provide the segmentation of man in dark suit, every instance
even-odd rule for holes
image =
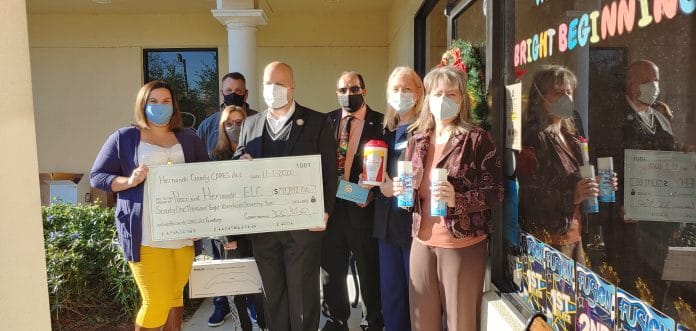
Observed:
[[[329,220],[323,246],[322,261],[323,277],[323,311],[328,319],[322,330],[329,331],[335,330],[348,331],[347,322],[350,312],[346,281],[350,252],[356,259],[360,283],[360,289],[363,299],[363,330],[382,330],[383,323],[379,285],[379,262],[377,241],[373,238],[374,202],[372,190],[365,205],[337,198],[334,212]],[[338,142],[337,162],[338,178],[358,184],[363,166],[363,149],[367,141],[375,139],[382,140],[383,115],[370,109],[365,102],[366,89],[362,76],[355,72],[344,72],[340,77],[337,84],[337,95],[341,108],[333,111],[329,114]]]
[[[319,154],[322,160],[325,224],[334,207],[336,188],[336,146],[328,116],[299,105],[294,100],[294,90],[293,71],[286,63],[273,62],[265,67],[263,82],[264,86],[263,95],[268,108],[260,113],[249,117],[243,125],[239,146],[235,154],[235,158],[246,159]],[[315,229],[266,233],[252,235],[253,249],[264,287],[267,325],[270,330],[315,331],[319,328],[320,306],[319,275],[323,232],[325,227]]]
[[[617,111],[622,113],[623,117],[618,127],[614,129],[610,141],[602,142],[608,146],[614,162],[614,169],[620,178],[624,178],[625,149],[675,151],[675,143],[670,120],[667,116],[666,104],[657,101],[660,77],[658,65],[648,60],[639,60],[629,65],[626,75],[625,96],[621,97]],[[666,245],[678,227],[678,223],[662,222],[644,222],[637,224],[637,220],[626,219],[624,205],[624,187],[620,186],[616,194],[616,205],[618,210],[610,215],[610,219],[602,222],[605,227],[605,246],[608,261],[619,274],[622,288],[637,294],[637,289],[635,283],[641,269],[649,267],[641,265],[646,262],[645,254],[640,254],[645,248],[660,245]],[[651,246],[640,242],[641,232],[649,235]],[[664,260],[664,256],[655,260]],[[657,251],[651,249],[651,254]]]

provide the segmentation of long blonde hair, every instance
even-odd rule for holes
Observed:
[[[523,117],[525,125],[524,128],[527,133],[523,138],[528,138],[537,134],[547,129],[550,123],[548,113],[543,105],[544,103],[544,95],[549,91],[560,85],[563,86],[569,86],[574,90],[577,84],[577,80],[573,72],[562,66],[554,65],[544,67],[535,73],[528,94],[528,102]],[[576,132],[573,117],[561,120],[561,127],[572,133]]]
[[[417,90],[414,93],[416,103],[411,111],[415,112],[414,117],[418,118],[420,113],[424,97],[424,92],[423,83],[419,75],[411,67],[401,66],[394,68],[388,79],[386,91],[387,100],[389,97],[389,88],[392,81],[401,77],[405,77],[410,80],[415,85]],[[399,122],[399,115],[388,102],[387,104],[383,124],[384,128],[394,132]]]
[[[466,86],[468,78],[461,70],[452,67],[446,66],[432,69],[425,77],[424,82],[426,94],[422,103],[422,108],[419,117],[409,128],[418,133],[434,130],[435,126],[435,120],[429,109],[429,99],[432,92],[441,82],[448,86],[456,86],[461,96],[462,96],[459,111],[456,117],[450,124],[453,133],[471,130],[475,126],[470,120],[470,104]]]
[[[231,114],[236,112],[242,115],[243,120],[246,120],[247,115],[243,107],[236,106],[227,106],[222,110],[218,126],[218,140],[212,152],[213,156],[220,160],[224,159],[228,159],[233,155],[237,148],[237,144],[230,141],[226,133],[225,125]]]

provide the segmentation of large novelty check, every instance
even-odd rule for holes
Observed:
[[[321,159],[319,155],[228,161],[166,165],[150,167],[146,183],[144,204],[149,208],[152,239],[156,241],[173,239],[294,230],[323,226],[324,208]]]
[[[696,222],[696,153],[687,153],[664,151],[653,151],[625,149],[624,199],[626,218],[637,220],[683,222]]]

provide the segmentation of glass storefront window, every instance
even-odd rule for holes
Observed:
[[[517,178],[519,182],[519,222],[523,231],[603,277],[627,293],[648,303],[674,320],[694,326],[685,307],[696,307],[696,110],[696,38],[695,1],[678,0],[600,1],[525,0],[515,2],[513,60],[515,73],[523,86],[522,151],[517,154]],[[636,318],[637,309],[621,300],[616,309],[617,317]],[[548,296],[541,299],[558,303],[555,284],[547,284]],[[612,172],[617,172],[618,190],[612,194]],[[594,205],[591,195],[601,188],[601,195]],[[599,176],[599,187],[584,178]],[[586,286],[578,280],[577,287]]]
[[[168,82],[177,94],[179,104],[183,112],[185,127],[193,127],[211,113],[219,110],[219,99],[218,56],[218,50],[209,48],[191,49],[143,49],[144,81],[160,80]]]
[[[440,63],[442,55],[447,49],[448,45],[447,38],[447,16],[445,16],[445,8],[448,2],[444,0],[439,0],[427,17],[426,21],[427,41],[425,64],[426,64],[426,72]]]
[[[453,25],[453,39],[460,39],[475,44],[485,45],[486,41],[486,18],[484,15],[484,0],[472,0],[467,3],[465,8],[452,19]],[[486,53],[482,50],[481,55]]]

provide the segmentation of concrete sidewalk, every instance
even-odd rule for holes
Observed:
[[[217,327],[209,327],[207,324],[208,319],[214,310],[212,298],[207,298],[200,306],[189,321],[185,322],[183,330],[187,331],[210,330],[241,330],[237,317],[233,315],[226,320],[225,324]],[[362,317],[361,307],[362,305],[362,298],[360,298],[357,308],[351,308],[350,318],[348,322],[350,331],[361,331],[360,325]],[[355,292],[352,276],[349,274],[347,279],[349,298],[354,298]],[[324,324],[326,319],[322,314],[319,327],[321,328]],[[254,324],[254,331],[259,330],[258,325]]]

